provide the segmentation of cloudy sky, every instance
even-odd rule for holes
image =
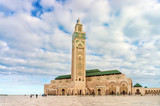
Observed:
[[[83,25],[87,36],[86,43],[86,69],[93,69],[97,68],[101,70],[106,70],[117,69],[128,76],[126,77],[132,78],[133,84],[139,82],[142,86],[155,87],[160,87],[160,0],[13,0],[0,0],[0,93],[11,94],[20,94],[43,93],[43,85],[59,75],[70,74],[71,70],[71,43],[72,35],[76,21],[79,17]]]

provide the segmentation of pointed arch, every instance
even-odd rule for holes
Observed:
[[[111,95],[115,95],[116,93],[116,83],[114,82],[110,82],[109,85],[109,94]]]
[[[120,91],[119,89],[121,95],[122,93],[124,95],[128,93],[128,83],[125,81],[121,81],[120,84]]]

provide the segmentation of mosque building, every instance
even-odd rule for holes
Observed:
[[[140,94],[144,95],[149,94],[159,94],[160,96],[160,88],[151,88],[143,87],[139,84],[137,82],[137,84],[133,86],[132,79],[127,77],[126,75],[117,70],[106,70],[102,71],[98,69],[96,69],[86,70],[86,34],[83,30],[83,25],[78,18],[76,25],[75,26],[75,30],[72,36],[72,57],[71,70],[71,74],[69,75],[62,75],[55,78],[55,80],[51,80],[51,84],[45,84],[44,87],[44,94],[49,95],[121,95],[119,94],[128,95],[133,95]]]

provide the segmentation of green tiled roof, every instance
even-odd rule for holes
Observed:
[[[54,79],[67,79],[71,78],[71,75],[61,75],[63,76],[59,76]]]
[[[148,88],[146,85],[144,88]]]
[[[86,77],[96,76],[105,75],[117,74],[121,74],[121,72],[117,70],[101,71],[98,69],[93,69],[91,70],[86,70]],[[61,75],[63,76],[59,76],[54,79],[67,79],[71,78],[71,75]]]
[[[138,83],[137,83],[133,86],[136,87],[143,87]]]
[[[122,73],[117,70],[110,70],[108,71],[103,71],[91,73],[87,73],[86,77],[87,75],[87,77],[94,76],[106,75],[115,74],[120,74]]]
[[[100,72],[100,70],[98,69],[93,69],[89,70],[86,70],[86,73],[91,73],[96,72]]]

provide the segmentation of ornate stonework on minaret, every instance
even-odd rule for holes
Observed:
[[[72,68],[71,74],[72,86],[75,88],[83,89],[86,88],[86,70],[85,72],[86,68],[86,58],[85,54],[86,50],[85,48],[86,48],[85,42],[86,36],[85,32],[83,32],[83,27],[82,22],[81,24],[79,19],[78,19],[76,24],[75,26],[75,30],[72,36],[72,64],[71,68]]]

